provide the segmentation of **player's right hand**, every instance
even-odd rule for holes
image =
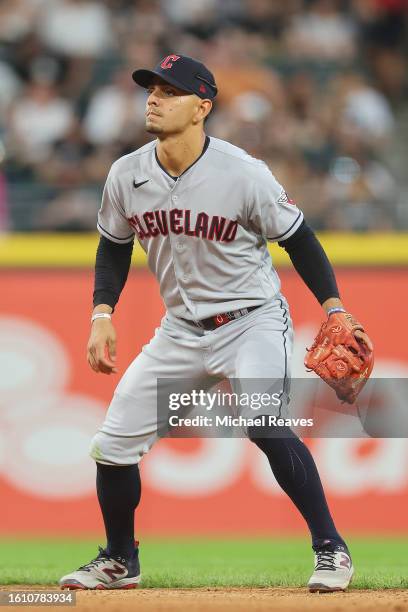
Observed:
[[[116,360],[116,332],[110,319],[102,318],[93,321],[90,336],[87,347],[87,359],[89,364],[94,371],[106,374],[117,373]]]

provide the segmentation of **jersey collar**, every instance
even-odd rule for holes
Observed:
[[[157,153],[157,149],[155,146],[155,158],[157,163],[164,173],[175,181],[182,176],[196,164],[203,156],[207,150],[210,142],[210,138],[207,134],[205,140],[205,142],[203,148],[203,149],[200,155],[181,175],[177,176],[173,176],[167,172],[167,171],[160,162]]]

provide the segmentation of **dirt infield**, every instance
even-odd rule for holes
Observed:
[[[374,612],[380,611],[399,612],[408,612],[408,590],[357,591],[329,594],[311,594],[305,589],[281,588],[250,589],[246,588],[216,589],[145,589],[141,588],[129,591],[76,591],[77,601],[76,606],[45,606],[46,610],[72,609],[76,612],[100,610],[107,612],[126,612],[131,610],[140,612],[167,611],[172,612],[190,610],[195,612],[268,610],[274,612],[297,612],[302,611],[347,612],[351,611]],[[44,591],[46,587],[25,586],[21,585],[15,586],[0,587],[1,591]],[[27,610],[27,606],[13,606],[14,610]],[[48,590],[56,590],[54,586]]]

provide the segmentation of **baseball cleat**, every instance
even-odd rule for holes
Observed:
[[[346,547],[341,545],[333,546],[331,547],[323,547],[315,551],[315,566],[314,571],[308,583],[309,592],[327,592],[344,591],[349,585],[352,579],[354,571],[351,558]]]
[[[110,557],[102,547],[99,547],[99,554],[94,560],[80,567],[75,571],[62,577],[58,583],[62,589],[127,589],[136,588],[141,578],[140,571],[140,567],[137,547],[135,550],[135,555],[132,559],[128,559],[118,556]]]

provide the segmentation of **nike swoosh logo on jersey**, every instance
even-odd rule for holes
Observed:
[[[136,180],[133,181],[133,184],[136,189],[143,185],[149,181],[149,179],[146,180],[141,182],[136,182]]]

